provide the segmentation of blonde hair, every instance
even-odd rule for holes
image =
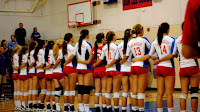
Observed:
[[[59,39],[60,40],[57,40],[53,48],[53,55],[56,60],[59,54],[59,49],[61,49],[63,45],[63,40]]]
[[[20,45],[15,45],[13,48],[12,53],[15,54],[20,47]]]
[[[133,27],[132,32],[132,34],[138,34],[143,30],[143,26],[141,24],[137,24]]]

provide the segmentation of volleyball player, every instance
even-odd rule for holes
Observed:
[[[98,67],[94,68],[94,72],[93,74],[94,78],[95,92],[95,97],[94,101],[96,110],[96,112],[100,112],[99,99],[101,95],[102,92],[102,96],[103,110],[105,112],[107,110],[106,105],[106,101],[105,97],[106,93],[106,81],[105,70],[106,60],[103,60],[105,61],[101,63],[97,66],[98,65],[94,65]],[[103,33],[98,33],[100,34],[97,34],[95,43],[95,47],[93,47],[89,59],[86,61],[82,61],[78,60],[78,62],[85,64],[88,64],[92,62],[90,61],[97,61],[100,57],[102,53],[102,49],[104,44],[105,44],[105,37]]]
[[[148,55],[144,55],[146,56],[140,58],[136,58],[132,60],[133,62],[146,60],[150,58],[155,52],[158,54],[158,60],[155,61],[154,64],[158,64],[157,68],[156,69],[157,87],[157,108],[158,112],[163,112],[163,107],[162,109],[163,101],[162,101],[164,93],[166,92],[167,98],[167,102],[168,112],[172,112],[174,111],[173,104],[173,95],[175,83],[175,71],[174,66],[173,55],[175,54],[174,50],[175,40],[173,37],[168,36],[170,27],[168,23],[162,23],[159,27],[157,36],[159,37],[153,41],[151,45],[151,48]],[[169,55],[170,53],[172,56],[170,58],[165,56]]]
[[[28,48],[26,47],[22,47],[22,50],[20,55],[19,56],[19,62],[20,68],[19,66],[20,72],[19,76],[20,80],[20,97],[21,97],[20,99],[22,103],[22,110],[26,110],[28,107],[28,75],[27,68],[28,52]]]
[[[121,85],[121,76],[119,71],[120,69],[120,67],[116,65],[117,63],[115,62],[117,62],[115,58],[116,54],[118,49],[117,50],[117,45],[115,44],[116,38],[115,33],[113,31],[109,31],[106,36],[107,40],[107,45],[104,46],[102,50],[102,53],[99,60],[94,64],[94,66],[95,68],[97,64],[98,66],[100,62],[101,63],[105,56],[106,58],[107,63],[106,68],[107,85],[106,102],[107,106],[107,110],[108,112],[112,112],[111,101],[111,93],[113,89],[113,92],[114,106],[115,112],[119,112],[119,92]]]
[[[28,97],[29,111],[32,107],[32,102],[35,101],[37,102],[37,100],[35,97],[33,101],[33,91],[34,93],[36,89],[37,90],[38,89],[34,87],[34,90],[33,87],[33,79],[35,84],[36,83],[38,82],[35,82],[35,78],[37,78],[33,76],[36,76],[36,73],[34,65],[35,65],[35,60],[33,54],[34,56],[35,48],[37,47],[37,43],[38,42],[34,41],[30,43],[29,48],[28,65],[29,64],[28,68],[29,72],[28,70],[29,84],[29,92]]]
[[[49,41],[45,49],[45,59],[46,67],[44,67],[45,73],[45,77],[47,86],[46,99],[47,111],[50,111],[51,109],[50,98],[51,94],[52,96],[52,101],[53,109],[56,110],[55,101],[55,97],[54,93],[53,96],[52,93],[54,92],[55,94],[55,89],[53,79],[53,67],[52,69],[53,61],[53,51],[54,41]]]
[[[20,85],[19,74],[19,70],[18,72],[19,68],[19,55],[21,50],[21,46],[19,45],[15,45],[13,48],[12,52],[13,54],[13,73],[12,77],[14,84],[14,98],[15,106],[15,110],[19,110],[21,109],[21,105],[20,105],[21,103],[19,98],[20,92]]]
[[[73,42],[74,44],[74,38],[72,34],[70,33],[66,33],[68,34],[65,34],[64,40],[65,40],[63,44],[63,53],[65,61],[64,66],[65,66],[63,71],[64,75],[67,75],[69,79],[68,83],[69,87],[69,95],[68,93],[69,97],[70,107],[70,111],[74,112],[74,107],[75,93],[75,89],[77,81],[78,75],[77,77],[77,72],[76,68],[77,62],[76,57],[74,57],[73,53],[75,49],[74,45],[73,47],[72,44]],[[65,83],[67,83],[66,81]]]
[[[39,96],[38,104],[39,104],[38,106],[39,110],[45,109],[44,108],[44,100],[46,92],[47,92],[46,87],[46,83],[44,69],[45,60],[44,57],[45,53],[44,51],[45,45],[45,41],[43,40],[39,40],[38,43],[38,45],[35,50],[34,54],[34,58],[36,62],[36,66],[35,68],[37,69],[37,73],[36,74],[39,81],[39,85],[41,88],[41,92]],[[34,106],[35,104],[34,108],[36,108],[37,103],[35,101]],[[35,82],[35,87],[38,88],[38,86]],[[36,93],[35,93],[33,94],[38,94]]]
[[[77,65],[78,75],[78,97],[79,107],[79,111],[84,111],[88,112],[90,111],[89,106],[89,102],[90,92],[93,87],[90,85],[92,85],[93,77],[93,73],[91,63],[87,64],[78,63]],[[86,29],[85,29],[80,32],[80,37],[78,43],[76,43],[75,48],[73,55],[75,56],[76,55],[79,60],[83,61],[87,61],[89,58],[91,52],[92,46],[87,40],[89,39],[89,31]],[[84,103],[84,108],[83,105],[83,101]]]
[[[63,46],[63,40],[59,39],[60,40],[57,40],[53,48],[54,65],[52,68],[53,68],[53,73],[54,79],[53,79],[55,87],[55,98],[56,106],[56,110],[58,111],[62,110],[60,108],[60,99],[62,88],[60,85],[60,83],[63,87],[64,89],[65,87],[65,83],[64,76],[61,66],[61,62],[63,58],[62,48]]]
[[[120,70],[122,77],[122,86],[123,90],[122,95],[122,112],[126,112],[127,110],[127,98],[129,95],[128,90],[129,92],[129,79],[131,84],[131,87],[130,87],[132,90],[132,79],[131,70],[131,66],[132,60],[131,62],[132,56],[132,54],[131,54],[125,63],[121,63],[121,70]],[[121,42],[118,46],[118,51],[116,55],[116,59],[123,59],[123,56],[126,55],[127,45],[129,41],[133,38],[132,30],[130,29],[126,29],[124,33],[124,41]]]

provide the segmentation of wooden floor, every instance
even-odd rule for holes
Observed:
[[[156,109],[156,91],[146,91],[145,106],[145,112],[154,112]],[[3,111],[8,112],[13,111],[14,107],[14,103],[13,100],[3,100],[5,101],[0,101],[0,112],[5,112]],[[175,92],[174,95],[174,104],[175,112],[179,112],[180,108],[179,104],[179,100],[180,92]],[[94,108],[94,91],[91,92],[90,103],[90,108]],[[187,108],[188,112],[191,112],[190,101],[190,96],[189,94],[187,104]],[[164,96],[163,106],[165,109],[163,110],[166,110],[167,106],[166,108],[166,96]],[[78,109],[78,101],[76,96],[75,101],[75,109]],[[63,109],[64,106],[63,101],[63,96],[61,96],[61,108]],[[121,101],[120,99],[120,103],[121,105]],[[200,112],[200,110],[198,111]],[[129,100],[128,101],[129,103]],[[200,105],[199,106],[200,108]]]

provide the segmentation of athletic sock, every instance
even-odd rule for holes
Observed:
[[[139,112],[144,112],[144,107],[139,107]]]
[[[157,108],[157,112],[163,112],[163,108]]]
[[[138,112],[139,110],[138,106],[132,106],[132,111],[134,112]]]
[[[65,111],[69,111],[69,103],[64,103],[64,109]]]
[[[47,109],[51,109],[51,107],[50,102],[46,102],[47,108]]]
[[[56,110],[56,105],[55,101],[52,101],[53,109]]]
[[[119,112],[119,106],[114,106],[114,110],[115,112]]]
[[[26,106],[25,107],[25,102],[22,102],[22,107],[25,108]]]
[[[79,103],[78,106],[79,104],[79,111],[84,111],[83,103]]]
[[[84,108],[86,112],[89,112],[90,108],[89,110],[89,104],[84,104]]]
[[[168,108],[168,112],[174,112],[174,108],[172,107],[173,108]]]
[[[74,104],[70,104],[70,111],[74,111]]]
[[[32,101],[28,101],[29,108],[32,108]]]
[[[56,103],[56,110],[59,111],[60,111],[60,103]]]
[[[126,107],[122,107],[122,112],[126,112],[127,107],[126,109]]]
[[[186,112],[186,110],[181,110],[181,112]]]

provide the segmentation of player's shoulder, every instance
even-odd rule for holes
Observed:
[[[177,36],[176,40],[182,40],[182,35],[178,37]]]
[[[141,39],[143,39],[149,42],[150,43],[147,37],[141,37]]]
[[[90,42],[86,41],[85,42],[92,48],[92,44]]]

